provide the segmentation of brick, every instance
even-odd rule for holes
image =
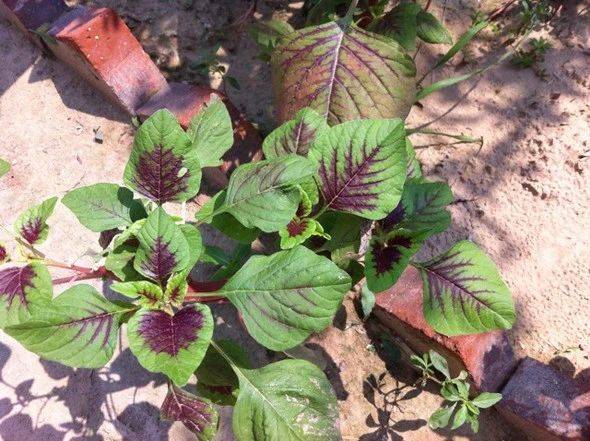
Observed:
[[[517,361],[510,343],[505,332],[499,331],[463,336],[447,337],[434,331],[425,320],[423,313],[423,300],[422,281],[418,271],[412,267],[408,267],[394,286],[388,290],[377,294],[374,312],[381,323],[402,337],[409,346],[419,354],[434,349],[447,358],[451,372],[456,376],[461,369],[467,370],[472,377],[474,386],[481,391],[498,391],[516,367]]]
[[[215,96],[221,99],[225,104],[232,120],[234,131],[234,146],[224,157],[224,163],[220,168],[225,174],[240,164],[262,159],[261,145],[262,140],[256,128],[250,123],[246,119],[224,94],[208,87],[171,82],[168,86],[162,90],[136,111],[138,116],[142,121],[159,109],[166,108],[174,113],[182,126],[187,128],[192,118]]]
[[[31,39],[34,43],[43,48],[40,38],[30,31],[36,30],[41,26],[45,24],[51,24],[64,14],[69,11],[69,7],[65,4],[63,0],[0,0],[0,16],[2,16],[10,21]]]
[[[48,33],[56,39],[56,44],[51,44],[50,48],[57,58],[68,64],[95,87],[130,114],[135,114],[136,110],[167,84],[165,79],[157,67],[143,49],[124,22],[113,10],[106,8],[91,8],[79,6],[55,22]]]
[[[536,441],[556,441],[560,440],[577,441],[590,441],[590,382],[588,378],[575,380],[565,375],[545,364],[530,358],[525,358],[521,363],[502,391],[503,399],[496,407],[502,416],[517,427],[521,429]]]

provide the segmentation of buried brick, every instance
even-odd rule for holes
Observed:
[[[461,369],[467,370],[473,379],[474,386],[481,391],[498,391],[506,381],[517,365],[517,360],[505,332],[497,331],[464,336],[446,337],[434,331],[427,323],[422,312],[423,298],[421,277],[415,268],[409,267],[392,288],[376,295],[376,303],[374,313],[381,323],[402,337],[411,348],[418,353],[426,352],[430,349],[435,349],[448,359],[452,374],[456,376]]]
[[[519,365],[517,370],[502,390],[503,400],[495,407],[507,420],[526,433],[535,441],[555,441],[559,440],[580,441],[590,441],[590,379],[575,380],[563,374],[549,366],[531,358],[525,358]]]
[[[69,10],[69,7],[65,4],[63,0],[0,0],[0,16],[2,16],[11,22],[29,37],[34,43],[43,48],[40,38],[33,33],[44,25],[50,25]]]
[[[137,110],[137,115],[142,121],[159,109],[166,108],[174,113],[182,126],[187,129],[193,116],[197,114],[203,106],[207,105],[213,97],[219,97],[225,104],[231,117],[234,131],[234,146],[224,157],[224,163],[220,169],[226,174],[238,165],[261,159],[262,155],[261,148],[262,140],[258,131],[229,100],[224,94],[205,86],[198,86],[182,83],[172,82]]]
[[[80,6],[63,16],[54,23],[48,33],[56,40],[49,47],[56,57],[72,67],[95,87],[130,114],[134,114],[139,107],[160,90],[166,87],[166,80],[123,21],[113,10],[106,8],[91,8]]]

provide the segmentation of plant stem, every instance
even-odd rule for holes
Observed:
[[[343,21],[346,25],[347,27],[353,20],[353,16],[359,1],[360,0],[351,0],[351,2],[348,9],[346,14],[343,19]]]

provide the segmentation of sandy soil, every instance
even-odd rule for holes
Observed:
[[[588,127],[590,108],[590,25],[586,1],[566,9],[556,23],[541,32],[554,45],[539,68],[546,70],[544,79],[536,71],[503,66],[486,74],[472,90],[473,82],[426,99],[423,109],[413,109],[409,125],[418,125],[436,118],[450,108],[464,93],[471,92],[447,115],[430,128],[485,137],[483,148],[466,145],[419,151],[428,177],[450,182],[458,202],[452,206],[454,227],[429,243],[424,256],[443,249],[455,240],[470,237],[488,251],[497,262],[518,303],[518,322],[511,334],[518,352],[555,364],[570,375],[587,375],[590,371],[590,152]],[[51,195],[62,195],[75,186],[99,182],[120,182],[133,134],[127,118],[63,66],[41,56],[15,29],[0,21],[0,134],[0,156],[10,161],[14,169],[0,183],[0,223],[9,226],[23,209]],[[0,440],[181,440],[195,438],[180,425],[158,421],[158,408],[165,394],[164,380],[141,369],[123,343],[111,365],[98,371],[74,370],[37,359],[4,334],[0,336]],[[346,440],[383,441],[388,430],[392,440],[506,440],[523,438],[502,424],[493,411],[485,413],[480,434],[431,432],[425,422],[442,400],[430,389],[417,393],[406,386],[415,380],[404,363],[394,363],[377,343],[381,332],[360,321],[349,299],[332,328],[309,344],[322,354],[342,408],[342,432]],[[247,9],[247,1],[197,1],[188,11],[175,2],[116,0],[100,0],[93,4],[116,6],[170,79],[208,82],[220,87],[220,77],[200,78],[188,67],[202,49],[211,46],[224,27],[220,59],[241,85],[241,90],[228,89],[233,100],[262,128],[273,127],[268,67],[256,58],[257,51],[251,40],[234,28],[224,29]],[[81,229],[64,207],[59,207],[50,224],[55,227],[43,248],[59,259],[91,264],[90,251],[98,249],[95,235]],[[297,26],[299,4],[276,0],[258,2],[261,15],[288,18]],[[237,336],[246,344],[251,344],[227,310],[216,310],[221,333]],[[378,393],[373,399],[365,380],[382,375],[396,402],[385,405]],[[449,3],[444,16],[457,35],[464,27],[465,3]],[[494,56],[485,34],[465,61],[482,66]],[[461,73],[473,66],[459,60],[434,78]],[[106,135],[102,145],[93,140],[97,127]],[[415,144],[427,144],[432,140],[416,137]],[[421,65],[428,63],[429,53],[418,58]],[[218,440],[231,440],[227,431],[220,434]],[[268,356],[259,351],[258,363]]]

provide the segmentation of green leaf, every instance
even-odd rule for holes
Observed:
[[[30,208],[21,214],[15,223],[14,228],[15,232],[27,242],[32,245],[43,243],[47,239],[49,228],[46,222],[53,212],[57,201],[57,197],[53,197],[46,200],[39,205]]]
[[[434,67],[435,69],[443,65],[456,55],[459,52],[484,28],[490,23],[487,21],[481,21],[476,23],[465,32],[457,41],[437,62]]]
[[[446,252],[431,260],[417,265],[422,276],[424,288],[424,314],[427,321],[437,332],[450,336],[477,333],[510,328],[515,320],[515,307],[508,288],[501,278],[492,260],[470,241],[463,241],[456,244]]]
[[[446,407],[442,407],[436,411],[432,414],[428,421],[429,426],[433,431],[440,428],[444,428],[448,426],[450,419],[456,407],[456,403]]]
[[[423,177],[422,173],[420,161],[418,160],[416,152],[409,138],[406,138],[406,145],[407,167],[407,179],[418,179]]]
[[[164,294],[161,288],[157,285],[151,282],[141,280],[143,281],[123,282],[114,282],[110,287],[111,290],[130,298],[135,299],[139,298],[139,304],[147,307],[158,308],[164,305]]]
[[[187,242],[189,249],[189,259],[187,264],[186,269],[190,271],[196,264],[201,256],[203,251],[203,244],[202,237],[198,228],[193,225],[189,224],[182,224],[178,226],[185,238]]]
[[[199,383],[216,388],[238,389],[239,385],[239,381],[237,376],[232,367],[228,362],[217,350],[210,346],[202,362],[197,369],[195,374]],[[244,348],[235,342],[230,340],[221,340],[216,342],[226,354],[228,354],[234,363],[243,368],[251,368],[251,364],[248,356]],[[235,404],[235,400],[231,405]]]
[[[306,240],[315,235],[323,235],[324,233],[323,227],[316,220],[309,218],[305,218],[301,219],[295,218],[286,226],[279,231],[281,249],[289,249],[304,243]]]
[[[128,227],[137,220],[147,216],[141,202],[133,199],[133,192],[126,188],[113,184],[95,184],[85,187],[81,187],[71,191],[65,195],[62,201],[74,214],[82,225],[94,232],[99,232],[122,227]]]
[[[210,343],[213,331],[213,319],[209,308],[203,304],[196,303],[187,306],[172,315],[160,310],[141,309],[130,319],[127,329],[130,349],[144,368],[152,372],[162,372],[177,385],[181,386],[187,383],[190,377],[201,362]]]
[[[108,254],[105,261],[105,268],[116,276],[120,280],[124,282],[136,281],[141,279],[141,275],[134,268],[133,262],[137,252],[137,247],[129,244],[125,244],[117,247]]]
[[[193,118],[190,123],[187,133],[192,145],[188,157],[196,155],[202,167],[214,167],[220,165],[222,156],[230,149],[234,141],[234,137],[232,124],[230,116],[224,103],[216,97],[200,110]]]
[[[221,232],[235,241],[245,244],[251,244],[261,233],[258,228],[247,228],[238,221],[235,217],[228,213],[223,212],[226,194],[226,189],[215,195],[213,198],[206,202],[196,214],[195,218],[199,221],[208,223]]]
[[[61,363],[68,366],[82,368],[98,368],[103,366],[111,359],[118,340],[118,332],[125,315],[135,309],[132,305],[116,304],[108,301],[90,285],[82,284],[68,289],[57,297],[50,303],[34,308],[30,319],[23,323],[6,328],[5,332],[17,340],[27,349],[43,358]]]
[[[246,164],[239,167],[231,175],[222,209],[231,214],[247,228],[255,227],[265,232],[272,232],[277,231],[288,223],[295,215],[300,199],[299,189],[294,185],[315,174],[315,165],[308,159],[294,155],[288,155],[283,157]]]
[[[219,292],[230,300],[241,313],[250,335],[261,344],[270,349],[279,351],[291,348],[303,342],[311,333],[323,330],[332,322],[334,316],[351,284],[350,276],[325,257],[319,256],[303,246],[299,246],[290,250],[278,252],[270,256],[253,256],[226,284]]]
[[[4,176],[6,174],[10,171],[10,167],[11,168],[9,163],[1,158],[0,159],[0,177]]]
[[[294,119],[283,124],[268,135],[264,141],[262,148],[266,158],[269,159],[291,154],[297,154],[303,156],[307,156],[308,152],[312,149],[314,142],[320,133],[328,127],[324,118],[311,108],[304,108],[297,113]]]
[[[323,195],[325,205],[332,210],[342,211],[373,220],[382,219],[394,209],[400,200],[406,175],[406,145],[404,123],[400,120],[359,120],[344,123],[330,128],[317,140],[315,146],[320,158],[319,164],[320,188]]]
[[[44,305],[52,299],[53,293],[51,276],[46,267],[39,263],[31,263],[25,266],[9,268],[0,270],[0,328],[10,325],[15,325],[24,322],[30,318],[33,305]]]
[[[182,306],[185,297],[188,289],[188,283],[187,279],[188,273],[188,269],[180,273],[172,275],[168,280],[164,294],[165,303],[169,303],[178,308]]]
[[[195,155],[189,155],[193,150],[193,146],[189,137],[184,131],[172,113],[167,110],[163,109],[156,112],[141,125],[136,134],[132,151],[124,172],[125,184],[159,204],[171,201],[185,201],[196,195],[200,187],[201,175],[201,164]]]
[[[468,414],[468,410],[465,404],[462,404],[459,408],[454,417],[452,427],[451,425],[451,430],[454,430],[458,428],[464,424],[467,418]]]
[[[214,275],[209,279],[212,281],[218,281],[225,280],[234,275],[243,265],[252,253],[252,249],[250,244],[238,244],[234,250],[230,259],[227,263],[223,264],[223,267],[216,271]]]
[[[363,318],[366,320],[371,313],[375,305],[376,299],[374,293],[370,290],[366,284],[362,286],[361,295],[361,305],[363,313]]]
[[[197,396],[190,393],[173,385],[169,385],[169,391],[161,407],[161,415],[164,420],[173,421],[180,421],[196,436],[198,441],[213,441],[217,432],[219,417],[217,411],[210,401],[202,397]]]
[[[428,12],[421,10],[417,15],[417,36],[427,43],[438,44],[452,44],[452,37],[450,33],[440,22],[436,17]]]
[[[267,21],[259,21],[251,25],[248,30],[250,35],[261,49],[260,59],[264,61],[269,61],[273,50],[283,37],[295,31],[291,25],[287,22],[282,20],[276,20],[272,19]]]
[[[445,378],[450,379],[450,374],[447,361],[444,357],[434,350],[429,350],[429,354],[431,362],[435,369],[437,370],[445,376]]]
[[[330,384],[322,371],[311,363],[301,360],[283,360],[266,366],[260,369],[245,369],[233,366],[240,382],[240,390],[233,414],[233,430],[238,441],[332,441],[341,440],[336,422],[338,415],[338,405]]]
[[[137,236],[140,243],[134,262],[134,269],[146,277],[161,282],[174,272],[180,272],[187,268],[191,262],[190,249],[188,242],[182,231],[165,212],[162,207],[158,207],[149,216]]]
[[[457,385],[457,382],[453,382],[452,380],[448,380],[443,382],[443,386],[441,389],[441,394],[445,400],[455,402],[462,401]]]
[[[479,408],[488,408],[494,405],[499,402],[502,398],[502,394],[498,393],[494,393],[484,392],[471,401],[472,403]]]
[[[416,95],[416,102],[422,100],[427,96],[433,93],[469,79],[478,74],[483,72],[483,68],[474,71],[467,74],[462,75],[444,79],[431,84],[421,89]]]
[[[113,240],[113,249],[115,249],[126,243],[128,241],[134,238],[136,238],[138,233],[141,229],[145,223],[146,219],[144,218],[136,221],[120,233],[115,236]]]
[[[403,1],[380,19],[375,25],[373,29],[377,32],[392,38],[398,42],[407,51],[414,51],[416,48],[417,24],[417,17],[421,10],[420,4],[411,2]]]

